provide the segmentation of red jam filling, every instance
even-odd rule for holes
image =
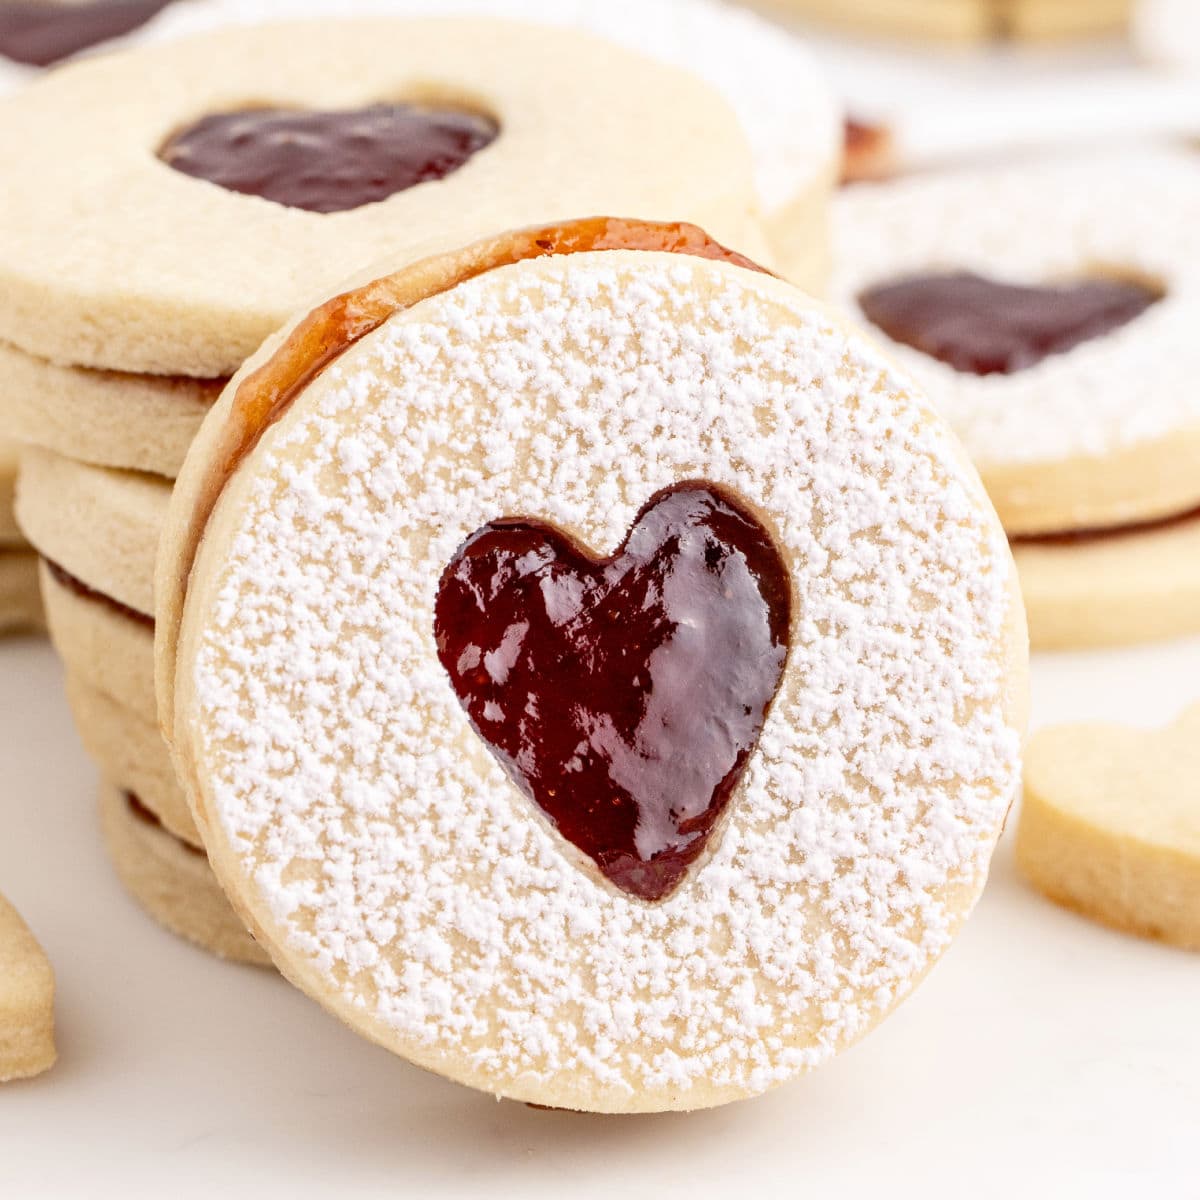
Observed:
[[[0,4],[0,56],[29,66],[48,67],[81,51],[126,34],[142,26],[164,8],[172,0],[92,0],[86,3],[18,2]]]
[[[857,298],[865,316],[893,340],[917,349],[963,372],[979,375],[1010,374],[1032,367],[1043,360],[1123,327],[1164,297],[1162,292],[1136,281],[1113,278],[1097,278],[1054,287],[1027,287],[1000,283],[966,272],[908,278],[869,289]]]
[[[657,493],[641,511],[621,548],[610,558],[596,559],[553,527],[518,518],[485,525],[467,540],[441,576],[434,627],[440,659],[475,729],[517,785],[540,807],[561,835],[590,857],[605,877],[626,893],[652,902],[667,897],[701,853],[741,776],[781,681],[789,640],[791,595],[787,570],[767,530],[726,493],[703,483],[687,483]]]
[[[116,614],[150,629],[154,629],[154,618],[126,605],[103,592],[94,589],[51,559],[42,558],[53,579],[61,586],[83,599],[95,603],[101,604]]]
[[[886,126],[870,123],[848,116],[843,123],[843,168],[841,178],[843,184],[883,179],[892,172],[892,135]]]
[[[286,206],[319,213],[343,212],[383,200],[416,185],[446,178],[496,138],[499,126],[486,116],[459,110],[380,104],[357,110],[321,112],[265,108],[209,115],[173,136],[160,151],[160,159],[176,170],[235,192],[257,196]]]

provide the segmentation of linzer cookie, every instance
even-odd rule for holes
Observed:
[[[828,261],[827,205],[839,163],[839,113],[816,57],[799,38],[754,14],[718,0],[468,0],[356,0],[352,6],[341,0],[213,0],[203,5],[185,4],[165,13],[150,32],[151,36],[172,38],[222,22],[256,23],[303,15],[344,19],[347,13],[384,12],[393,15],[503,17],[539,25],[576,28],[696,74],[717,90],[737,115],[751,147],[760,204],[780,273],[818,295],[827,283]]]
[[[653,211],[704,221],[733,246],[762,250],[749,152],[732,111],[699,79],[582,35],[484,20],[346,21],[233,29],[74,64],[22,91],[0,113],[0,153],[12,167],[0,200],[0,227],[23,230],[0,247],[0,340],[43,360],[88,368],[208,379],[228,375],[305,297],[330,290],[341,278],[383,256],[404,260],[431,237],[466,240],[494,227],[592,211]],[[245,174],[295,155],[299,128],[313,157],[287,167],[294,193],[274,178],[260,196]],[[338,212],[311,211],[309,189],[315,177],[335,181]],[[471,129],[449,154],[441,134],[455,121]]]
[[[172,497],[156,578],[160,714],[217,878],[283,972],[354,1029],[425,1068],[494,1094],[565,1108],[624,1112],[707,1107],[759,1093],[817,1065],[867,1032],[927,973],[973,906],[1016,785],[1026,669],[1023,619],[1006,539],[951,432],[867,341],[794,289],[687,226],[594,219],[509,234],[419,262],[327,302],[271,341],[233,381],[203,426]]]
[[[886,343],[921,383],[961,436],[1014,542],[1036,645],[1086,645],[1200,630],[1187,563],[1165,549],[1191,536],[1200,490],[1194,466],[1200,447],[1200,398],[1194,386],[1200,352],[1194,333],[1200,299],[1199,164],[1185,154],[1165,151],[985,170],[855,191],[839,198],[835,221],[836,299]],[[1151,210],[1145,205],[1145,187],[1161,198]]]

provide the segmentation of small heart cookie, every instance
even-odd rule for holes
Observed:
[[[1033,736],[1026,755],[1024,804],[1018,829],[1017,860],[1028,878],[1051,899],[1117,929],[1200,951],[1200,705],[1195,705],[1166,730],[1148,731],[1101,723],[1058,726]]]
[[[0,1083],[30,1077],[48,1070],[56,1060],[54,1037],[54,974],[46,955],[16,910],[0,895]]]

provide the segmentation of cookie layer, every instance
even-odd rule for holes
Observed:
[[[175,776],[168,752],[157,726],[79,676],[73,675],[71,663],[67,663],[66,694],[81,741],[105,778],[120,778],[170,834],[194,847],[203,847],[203,842]]]
[[[782,274],[813,292],[824,286],[827,267],[827,201],[840,155],[840,114],[816,57],[801,40],[751,12],[706,0],[535,0],[356,0],[352,12],[382,11],[394,15],[487,16],[584,29],[635,52],[648,55],[698,74],[718,91],[738,116],[751,148],[759,197]],[[218,0],[206,5],[182,5],[156,25],[154,35],[172,37],[196,31],[217,20],[252,24],[285,16],[346,16],[345,0],[293,0],[282,6],[275,0]]]
[[[10,548],[21,545],[24,541],[16,521],[14,506],[16,481],[19,458],[19,446],[13,442],[0,437],[0,548]]]
[[[51,640],[69,672],[129,710],[147,724],[158,724],[154,689],[153,624],[135,619],[101,599],[81,594],[43,561],[39,564],[39,581]]]
[[[203,852],[192,849],[171,835],[131,804],[128,793],[108,783],[101,787],[100,818],[106,846],[117,874],[127,891],[150,916],[168,930],[222,958],[251,965],[270,966],[270,960],[233,911],[208,866]]]
[[[213,377],[229,374],[301,303],[379,259],[411,260],[435,231],[453,244],[499,229],[591,213],[648,213],[703,223],[719,240],[754,254],[764,251],[748,149],[732,110],[699,79],[580,34],[481,20],[331,22],[233,29],[73,65],[15,96],[0,116],[0,157],[18,168],[0,198],[0,228],[20,228],[23,236],[0,245],[0,337],[29,353],[62,363],[128,371]],[[173,131],[207,113],[251,104],[330,109],[361,106],[384,97],[399,101],[433,97],[490,115],[502,127],[498,139],[453,175],[344,214],[311,214],[224,190],[166,169],[154,154]]]
[[[1200,515],[1154,527],[1087,539],[1015,544],[1013,548],[1025,600],[1032,647],[1036,649],[1086,648],[1171,638],[1200,633]]]
[[[54,1039],[54,1005],[55,983],[53,970],[44,952],[20,916],[7,900],[0,896],[0,1083],[37,1075],[52,1067],[57,1057]]]
[[[172,647],[187,529],[225,439],[240,380],[221,399],[184,466],[158,568],[161,696],[174,707],[176,760],[219,875],[287,975],[359,1031],[428,1068],[497,1094],[567,1107],[621,1111],[703,1107],[761,1091],[815,1065],[874,1025],[926,972],[972,905],[1016,781],[1025,647],[1007,544],[953,437],[870,347],[786,284],[731,265],[656,253],[617,250],[517,262],[420,300],[355,345],[297,396],[223,489],[189,578],[182,634]],[[544,519],[600,554],[619,545],[639,507],[657,490],[691,478],[729,488],[768,525],[793,577],[798,621],[781,690],[710,853],[663,903],[647,904],[615,892],[539,818],[473,732],[435,655],[432,604],[441,571],[470,532],[505,515]]]
[[[208,408],[221,390],[222,383],[57,366],[0,342],[0,429],[12,437],[88,463],[175,477],[188,448]]]
[[[40,630],[44,623],[37,579],[37,555],[31,551],[0,546],[0,633],[22,632]]]
[[[978,468],[1007,530],[1014,535],[1114,526],[1188,510],[1200,502],[1200,482],[1193,467],[1200,450],[1200,395],[1193,384],[1200,359],[1194,332],[1200,307],[1200,234],[1194,215],[1200,208],[1200,164],[1185,154],[1165,151],[1140,155],[1104,155],[1061,164],[996,168],[854,190],[839,196],[835,208],[835,300],[862,321],[857,298],[866,289],[898,279],[962,269],[1012,283],[1060,282],[1107,272],[1141,279],[1165,289],[1166,297],[1124,328],[1010,376],[968,375],[873,331],[916,377],[959,434]],[[1150,208],[1145,203],[1146,188],[1157,198]]]
[[[112,470],[80,463],[43,449],[29,448],[23,452],[16,513],[22,529],[37,551],[95,590],[140,613],[153,614],[153,578],[155,553],[171,490],[170,482],[157,476]]]
[[[1117,929],[1200,951],[1200,769],[1200,706],[1194,706],[1166,730],[1148,731],[1110,724],[1080,724],[1041,730],[1029,743],[1025,772],[1025,797],[1018,830],[1017,855],[1019,865],[1032,882],[1051,899]]]

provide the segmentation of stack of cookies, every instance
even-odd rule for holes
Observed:
[[[12,99],[0,115],[0,149],[11,175],[0,201],[0,225],[23,232],[0,247],[0,424],[26,444],[17,519],[43,560],[41,571],[52,636],[68,670],[68,693],[82,737],[104,780],[104,824],[110,850],[128,888],[165,924],[226,956],[261,962],[264,956],[227,906],[207,868],[202,841],[159,734],[153,677],[154,561],[175,476],[197,430],[231,373],[299,304],[337,291],[339,282],[377,260],[408,261],[438,245],[463,245],[487,231],[591,213],[651,213],[694,222],[768,263],[773,255],[760,224],[751,155],[735,114],[701,79],[574,32],[465,19],[323,23],[234,29],[65,67]]]
[[[1087,647],[1200,632],[1200,399],[1195,383],[1200,367],[1200,224],[1200,160],[1190,153],[1163,149],[995,167],[853,190],[838,198],[835,221],[835,299],[858,320],[870,325],[922,384],[955,428],[978,468],[1014,546],[1035,647]]]

